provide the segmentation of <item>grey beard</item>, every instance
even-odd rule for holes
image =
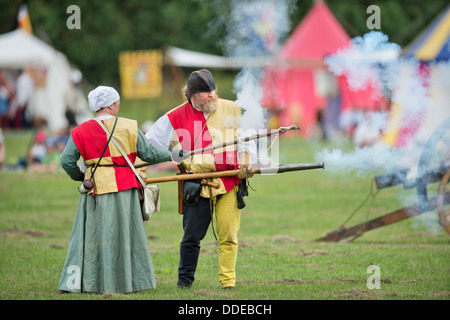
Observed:
[[[205,113],[210,114],[214,112],[217,108],[218,104],[218,101],[217,100],[210,102],[206,102],[203,104],[196,105],[195,108],[196,109]]]

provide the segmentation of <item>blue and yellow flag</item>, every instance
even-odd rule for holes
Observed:
[[[405,55],[414,57],[420,61],[428,62],[433,61],[446,61],[450,60],[450,6],[449,4],[438,17],[405,49]]]

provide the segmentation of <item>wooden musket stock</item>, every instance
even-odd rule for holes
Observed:
[[[186,180],[203,179],[219,178],[224,177],[237,176],[239,172],[239,169],[233,170],[223,171],[203,173],[183,174],[172,176],[153,178],[147,178],[146,181],[148,184],[165,182]],[[295,164],[281,165],[273,167],[252,168],[252,174],[276,174],[286,172],[307,170],[323,168],[324,170],[324,162],[320,163],[305,163]]]

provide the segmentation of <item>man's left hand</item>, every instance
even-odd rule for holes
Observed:
[[[239,169],[238,178],[242,180],[247,179],[253,177],[252,167],[251,164],[242,164]]]

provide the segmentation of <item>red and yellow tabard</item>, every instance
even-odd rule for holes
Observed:
[[[197,110],[188,102],[168,112],[168,117],[175,132],[182,149],[189,151],[234,140],[238,138],[238,134],[237,130],[240,126],[241,108],[237,106],[234,102],[224,99],[219,99],[217,109],[206,119],[203,112]],[[199,173],[221,171],[239,169],[237,157],[236,145],[224,147],[194,155],[191,159],[187,159],[183,162],[185,167],[195,173]],[[213,179],[213,181],[219,183],[220,188],[211,190],[213,196],[227,192],[233,189],[240,181],[236,176]],[[202,188],[201,196],[210,197],[209,190],[206,188]]]
[[[93,192],[94,195],[116,192],[139,187],[138,182],[133,171],[129,166],[122,154],[117,148],[113,142],[110,142],[94,174],[95,184]],[[94,120],[88,120],[72,130],[72,137],[85,162],[89,167],[85,174],[85,179],[89,179],[95,166],[107,144],[108,138],[105,132],[99,124]],[[134,163],[137,153],[138,126],[137,121],[119,117],[113,134],[114,138],[118,141],[132,163]],[[116,118],[112,118],[102,121],[108,130],[111,132]]]

